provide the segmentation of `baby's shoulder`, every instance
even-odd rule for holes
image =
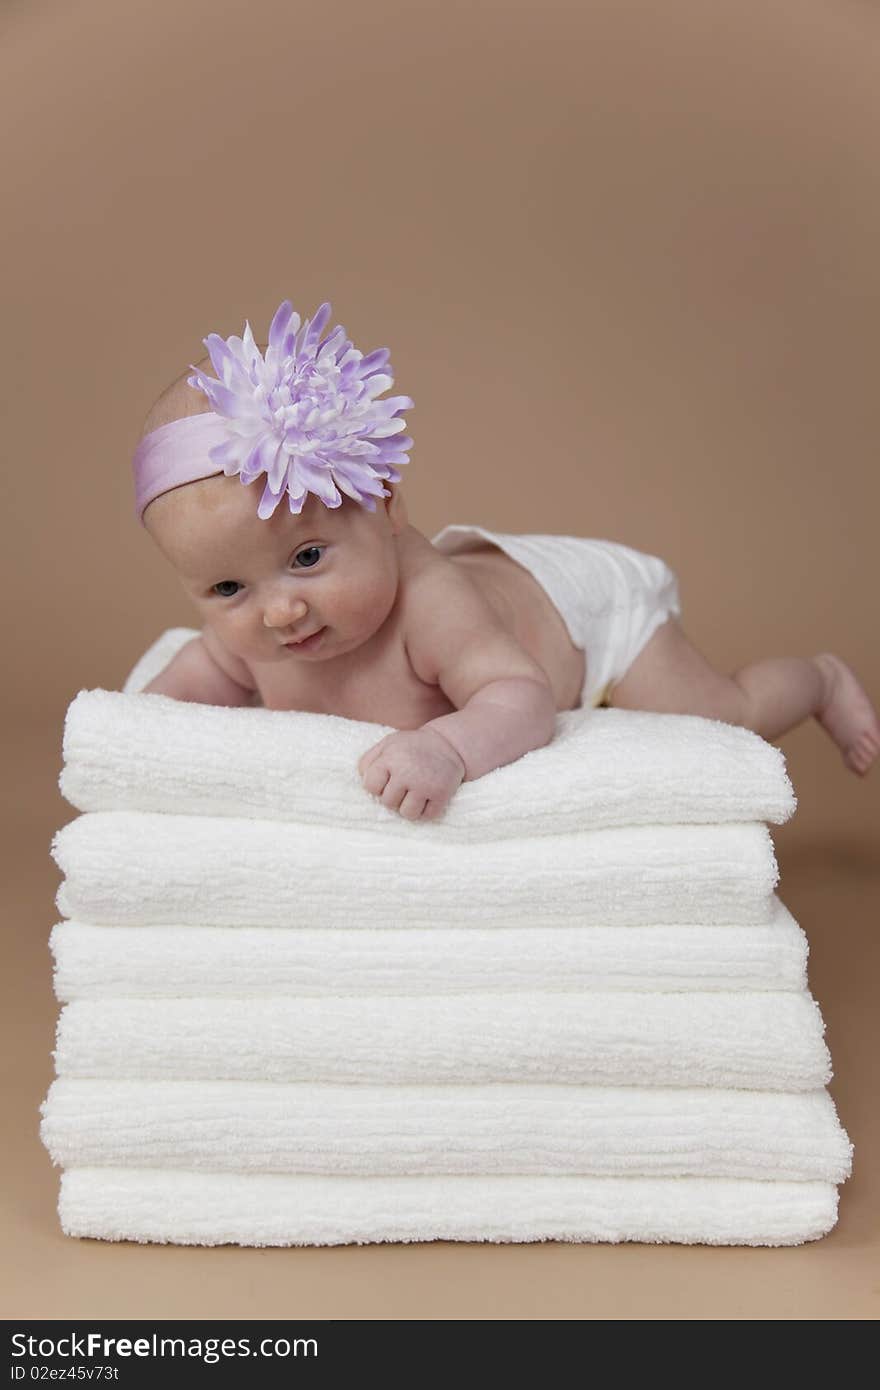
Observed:
[[[481,635],[488,641],[505,631],[507,626],[482,577],[471,569],[444,555],[425,540],[425,547],[414,547],[408,562],[401,563],[399,597],[401,626],[406,649],[413,667],[424,680],[430,677],[424,673],[433,672],[437,655],[466,640],[479,640]]]
[[[461,557],[444,554],[419,532],[413,532],[405,546],[401,547],[399,573],[402,614],[412,620],[422,620],[436,614],[443,606],[453,605],[445,611],[466,612],[486,612],[487,617],[491,615],[491,606],[487,605],[479,584],[475,582],[475,573],[468,567],[461,566],[458,562]]]

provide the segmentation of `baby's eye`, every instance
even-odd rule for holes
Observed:
[[[317,563],[320,558],[321,553],[325,547],[321,546],[310,546],[298,552],[296,556],[296,560],[301,562],[302,567],[312,567]]]
[[[228,580],[226,581],[221,581],[212,586],[212,591],[222,597],[232,597],[238,590],[241,586],[235,581]]]

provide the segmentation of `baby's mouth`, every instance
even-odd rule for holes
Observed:
[[[307,637],[302,639],[288,641],[283,644],[286,649],[291,650],[299,650],[308,651],[314,649],[319,643],[326,631],[326,625],[318,629]]]

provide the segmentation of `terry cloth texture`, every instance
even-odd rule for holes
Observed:
[[[162,696],[94,690],[80,692],[69,707],[64,730],[62,794],[79,811],[121,810],[287,821],[335,830],[389,830],[416,843],[531,838],[621,826],[788,821],[796,804],[781,752],[748,729],[698,717],[612,709],[569,711],[559,715],[552,743],[459,788],[440,822],[410,823],[363,792],[356,769],[361,755],[390,731],[388,727],[321,714],[207,706]]]
[[[421,997],[104,1000],[71,1002],[60,1014],[55,1058],[58,1076],[88,1078],[307,1081],[392,1084],[533,1081],[609,1085],[708,1086],[797,1091],[816,1089],[831,1079],[820,1012],[808,993],[627,994],[618,993],[425,996]]]
[[[646,991],[711,990],[805,990],[808,946],[805,934],[778,897],[774,899],[772,920],[762,926],[678,927],[574,927],[358,929],[260,928],[93,926],[77,921],[58,922],[51,933],[56,995],[63,1002],[90,998],[294,995],[311,996],[446,994],[493,992],[612,990]]]
[[[771,920],[778,870],[768,829],[758,824],[639,826],[526,839],[462,842],[350,829],[343,832],[307,824],[279,823],[270,828],[260,821],[129,812],[92,812],[81,815],[57,833],[51,852],[65,876],[56,899],[61,914],[97,925],[134,925],[371,928],[394,924],[396,928],[610,925],[766,924]]]
[[[444,1239],[483,1241],[620,1241],[776,1245],[816,1239],[832,1229],[852,1150],[825,1087],[831,1073],[821,1014],[807,986],[807,937],[776,894],[778,871],[768,824],[783,824],[795,807],[782,755],[749,731],[694,717],[584,708],[560,716],[552,744],[461,788],[440,822],[406,822],[364,793],[355,769],[360,755],[389,730],[329,715],[190,705],[136,691],[194,633],[178,629],[153,644],[122,692],[81,691],[66,714],[62,788],[80,814],[56,835],[52,849],[63,876],[51,941],[61,1010],[55,1055],[57,1076],[43,1106],[42,1141],[63,1170],[59,1214],[68,1235],[188,1244],[296,1245]]]
[[[823,1236],[835,1225],[838,1199],[836,1186],[825,1183],[684,1178],[537,1176],[485,1176],[341,1177],[258,1174],[218,1174],[114,1168],[81,1168],[63,1174],[58,1213],[67,1235],[161,1243],[259,1246],[319,1245],[436,1240],[510,1242],[558,1241],[777,1246],[797,1244]]]
[[[56,1163],[68,1168],[98,1166],[198,1170],[363,1175],[490,1173],[741,1177],[772,1180],[842,1182],[849,1171],[850,1151],[828,1094],[822,1089],[796,1094],[742,1090],[551,1085],[468,1085],[384,1086],[169,1081],[165,1082],[55,1080],[43,1108],[42,1139]]]

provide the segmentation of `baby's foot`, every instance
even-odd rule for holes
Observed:
[[[830,653],[823,653],[814,658],[825,680],[823,703],[815,716],[841,750],[845,764],[858,775],[865,775],[880,751],[880,719],[870,699],[854,673],[842,660]]]

